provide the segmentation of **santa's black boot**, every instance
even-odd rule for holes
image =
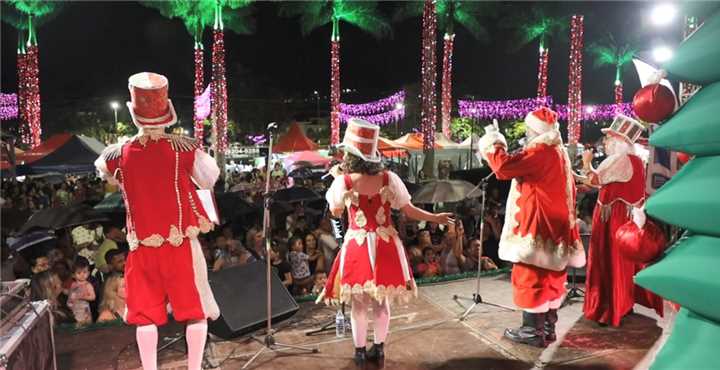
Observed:
[[[369,360],[376,361],[384,359],[384,346],[383,342],[378,344],[374,343],[370,349],[367,353],[367,357]]]
[[[557,309],[550,309],[547,313],[545,319],[544,329],[545,335],[545,339],[548,344],[554,342],[557,338],[555,328],[556,328],[556,324],[558,320],[558,316]]]
[[[523,311],[523,323],[521,327],[517,328],[509,328],[505,330],[504,335],[507,338],[515,342],[542,348],[546,347],[545,334],[544,329],[546,313],[532,313]]]
[[[367,358],[366,349],[365,347],[361,347],[359,348],[355,348],[354,362],[358,367],[359,368],[364,368]]]

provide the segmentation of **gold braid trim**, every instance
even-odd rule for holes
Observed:
[[[166,238],[159,234],[154,234],[139,241],[136,234],[133,230],[127,236],[127,240],[131,251],[136,249],[140,246],[153,247],[157,248],[163,245],[166,241],[175,247],[180,246],[185,238],[196,238],[201,232],[205,233],[202,228],[208,228],[208,232],[213,229],[214,225],[205,218],[201,216],[198,220],[199,226],[188,226],[185,230],[184,234],[180,232],[179,228],[175,225],[171,225],[167,238]]]
[[[417,298],[417,287],[414,280],[410,280],[406,285],[389,286],[381,285],[377,285],[372,281],[367,281],[364,285],[356,284],[352,286],[348,284],[341,285],[338,297],[327,297],[324,288],[316,300],[316,304],[324,301],[325,305],[337,305],[343,303],[350,303],[353,295],[361,295],[366,294],[381,303],[386,299],[393,303],[398,302],[407,303],[412,298]]]

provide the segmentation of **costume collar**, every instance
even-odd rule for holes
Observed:
[[[555,145],[562,145],[562,141],[561,136],[559,130],[551,130],[537,136],[533,138],[526,144],[525,149],[529,149],[542,144],[554,146]]]

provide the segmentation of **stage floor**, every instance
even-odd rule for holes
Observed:
[[[392,306],[391,333],[388,338],[384,368],[395,370],[438,369],[646,369],[669,334],[674,313],[666,306],[666,318],[659,318],[651,311],[636,305],[634,313],[624,319],[621,328],[601,327],[582,318],[582,299],[577,299],[559,311],[558,341],[546,349],[542,349],[516,344],[502,338],[504,328],[520,324],[520,311],[509,312],[491,306],[479,305],[467,319],[461,322],[456,319],[464,310],[453,298],[454,294],[470,296],[475,290],[475,279],[420,287],[419,298],[405,305]],[[261,354],[250,369],[355,369],[352,361],[353,347],[350,333],[344,338],[336,338],[334,330],[313,336],[305,336],[306,332],[333,318],[336,310],[305,302],[295,316],[277,327],[276,341],[284,343],[310,346],[320,349],[317,354],[295,354],[291,351]],[[56,337],[59,368],[63,370],[78,369],[141,369],[134,337],[134,329],[130,327],[112,327],[76,334],[58,333]],[[239,369],[261,346],[248,338],[233,341],[215,342],[208,346],[209,364],[221,369]],[[485,301],[512,306],[509,275],[481,279],[481,293]],[[185,369],[184,344],[179,343],[159,355],[160,369]],[[172,337],[183,330],[176,324],[161,328],[160,337]],[[370,329],[369,340],[373,337]]]

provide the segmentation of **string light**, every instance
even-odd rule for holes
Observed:
[[[225,152],[228,146],[227,131],[227,89],[225,71],[225,65],[224,32],[221,28],[216,27],[213,32],[212,67],[212,84],[213,88],[212,99],[212,104],[215,114],[216,144],[218,152]]]
[[[21,143],[30,146],[31,142],[30,131],[27,119],[27,111],[26,82],[27,74],[26,67],[27,63],[26,52],[24,44],[24,40],[19,42],[17,53],[17,63],[18,85],[18,112],[20,120],[18,131]]]
[[[405,113],[404,104],[398,104],[398,106],[389,111],[370,115],[357,115],[347,114],[342,112],[341,111],[339,115],[341,122],[345,123],[351,118],[360,118],[369,122],[373,124],[380,125],[386,125],[392,123],[397,122],[401,120],[405,117]]]
[[[360,104],[351,104],[341,103],[339,106],[339,111],[343,114],[355,116],[365,116],[380,113],[395,108],[397,104],[404,103],[405,96],[405,92],[401,90],[387,97],[371,102]]]
[[[30,131],[28,136],[30,148],[34,148],[40,145],[41,141],[41,109],[40,96],[39,79],[38,46],[35,44],[30,44],[27,49],[25,75],[23,79],[25,86],[25,95],[26,115],[27,125]]]
[[[194,91],[195,101],[203,93],[204,77],[203,62],[204,54],[203,47],[201,42],[196,42],[194,50],[194,63],[195,67],[194,76]],[[197,140],[202,141],[204,136],[204,127],[203,122],[204,120],[199,118],[198,107],[194,103],[194,136]]]
[[[540,106],[547,106],[554,110],[558,113],[559,120],[563,121],[567,121],[568,117],[568,105],[562,104],[553,104],[552,96],[547,96],[543,98],[533,98],[499,101],[461,100],[458,102],[459,106],[459,113],[461,117],[473,118],[483,120],[499,119],[506,120],[516,120],[523,119],[531,111]],[[581,119],[585,121],[598,121],[611,120],[618,112],[630,116],[634,116],[631,102],[619,104],[606,104],[586,106],[589,109],[582,110],[582,115]]]
[[[441,121],[443,134],[447,137],[451,137],[450,126],[451,122],[452,100],[452,59],[455,34],[445,34],[444,39],[444,47],[442,79],[441,104]]]
[[[331,145],[339,144],[340,140],[340,42],[339,37],[332,37],[331,42],[331,81],[330,94],[331,114],[330,118],[331,128]]]
[[[614,91],[615,101],[615,103],[619,112],[622,108],[623,98],[623,85],[621,81],[616,79]]]
[[[573,15],[571,19],[570,50],[569,82],[567,119],[568,121],[568,143],[572,144],[576,144],[580,138],[581,131],[580,126],[583,114],[582,110],[582,52],[583,48],[584,18],[582,15]]]
[[[541,43],[539,51],[538,77],[537,97],[540,98],[547,96],[548,73],[549,53],[549,49],[544,47]]]
[[[18,94],[10,94],[0,93],[0,120],[7,120],[14,119],[18,117]]]
[[[435,4],[433,0],[425,0],[423,13],[422,62],[421,72],[422,78],[422,87],[421,100],[422,104],[421,115],[421,127],[423,135],[423,150],[432,150],[434,146],[435,127],[437,114],[436,109],[436,81],[437,77],[436,62],[436,28],[437,22],[435,8]]]

